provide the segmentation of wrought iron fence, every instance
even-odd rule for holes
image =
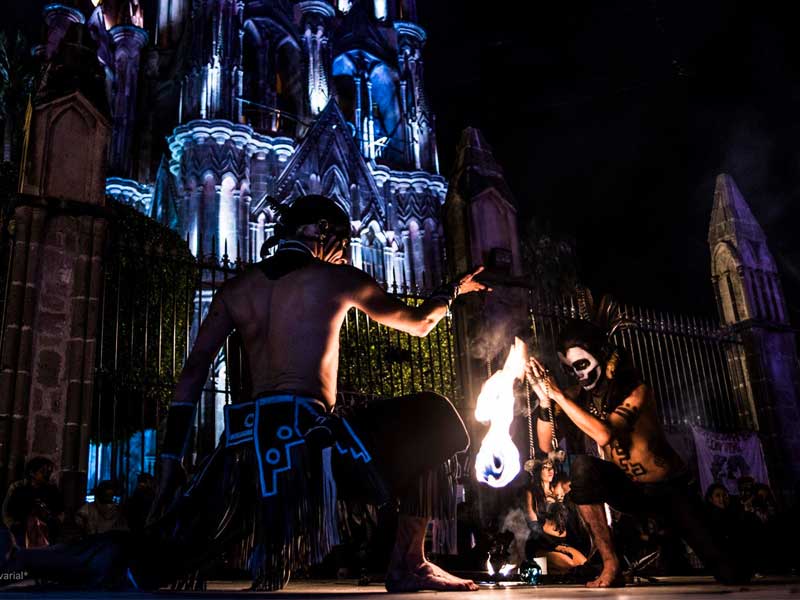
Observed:
[[[719,431],[750,429],[754,427],[751,389],[747,383],[742,343],[735,333],[720,328],[714,320],[706,317],[679,315],[623,304],[621,313],[636,323],[636,327],[615,333],[615,342],[627,350],[647,381],[654,388],[662,423],[668,427],[695,425]],[[534,348],[544,357],[555,357],[555,343],[559,330],[568,319],[579,317],[577,297],[553,298],[531,290],[529,308]]]

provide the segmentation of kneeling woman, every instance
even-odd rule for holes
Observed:
[[[567,543],[567,522],[569,518],[569,509],[564,503],[564,496],[568,491],[569,480],[561,474],[556,479],[553,462],[546,461],[532,474],[531,483],[525,491],[525,508],[526,516],[531,533],[526,546],[526,554],[529,559],[545,556],[547,560],[548,572],[562,573],[586,563],[586,557],[578,550]]]

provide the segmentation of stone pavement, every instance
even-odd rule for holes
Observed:
[[[453,600],[459,599],[480,600],[555,600],[573,598],[580,600],[633,600],[637,599],[674,600],[738,599],[758,600],[800,598],[800,579],[766,578],[744,587],[730,587],[717,585],[711,578],[695,577],[658,578],[658,583],[646,584],[611,590],[590,590],[580,586],[510,587],[486,587],[475,593],[424,592],[415,596],[420,599]],[[357,586],[354,581],[293,581],[284,591],[272,593],[256,593],[246,591],[246,584],[242,582],[211,582],[207,592],[162,592],[154,594],[130,592],[111,593],[105,592],[68,592],[23,590],[4,590],[2,596],[11,600],[41,599],[46,600],[111,599],[118,600],[169,598],[176,600],[222,599],[227,598],[247,600],[253,598],[265,599],[366,600],[373,596],[376,600],[390,600],[416,597],[408,594],[387,594],[381,585]]]

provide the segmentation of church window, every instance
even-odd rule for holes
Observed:
[[[371,230],[362,237],[362,266],[363,270],[372,276],[378,281],[382,283],[386,281],[384,253],[384,247],[380,240]]]

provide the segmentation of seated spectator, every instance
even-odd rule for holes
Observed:
[[[526,545],[526,553],[528,558],[543,556],[547,558],[548,572],[562,573],[584,564],[587,560],[583,553],[567,543],[567,529],[570,511],[564,500],[564,495],[569,489],[569,481],[565,478],[559,478],[554,484],[555,470],[552,462],[546,459],[532,475],[531,482],[525,492],[525,510],[531,534]]]
[[[137,485],[127,502],[126,509],[128,524],[131,531],[142,531],[145,527],[148,515],[155,497],[156,487],[154,478],[150,473],[142,472],[137,476]]]
[[[758,484],[754,486],[754,489],[751,502],[751,510],[759,519],[764,525],[768,525],[774,521],[777,515],[777,509],[775,500],[771,490],[766,484]]]
[[[119,504],[115,503],[114,498],[116,489],[114,484],[107,480],[99,483],[94,490],[95,497],[94,501],[83,505],[76,513],[76,519],[84,534],[89,535],[103,533],[114,530],[127,530],[128,528],[124,513]]]
[[[737,481],[737,489],[738,493],[737,500],[739,508],[745,512],[752,512],[752,502],[755,485],[755,481],[753,477],[748,475],[743,475]]]
[[[721,540],[728,540],[732,533],[737,527],[737,522],[736,513],[732,507],[730,497],[727,490],[723,484],[719,483],[712,483],[707,489],[705,495],[705,502],[710,522],[711,527],[716,537]]]
[[[4,522],[14,536],[16,545],[21,548],[37,548],[50,545],[58,537],[63,516],[63,503],[60,492],[51,481],[54,465],[52,461],[43,457],[34,457],[25,465],[25,478],[9,485],[2,508]]]

